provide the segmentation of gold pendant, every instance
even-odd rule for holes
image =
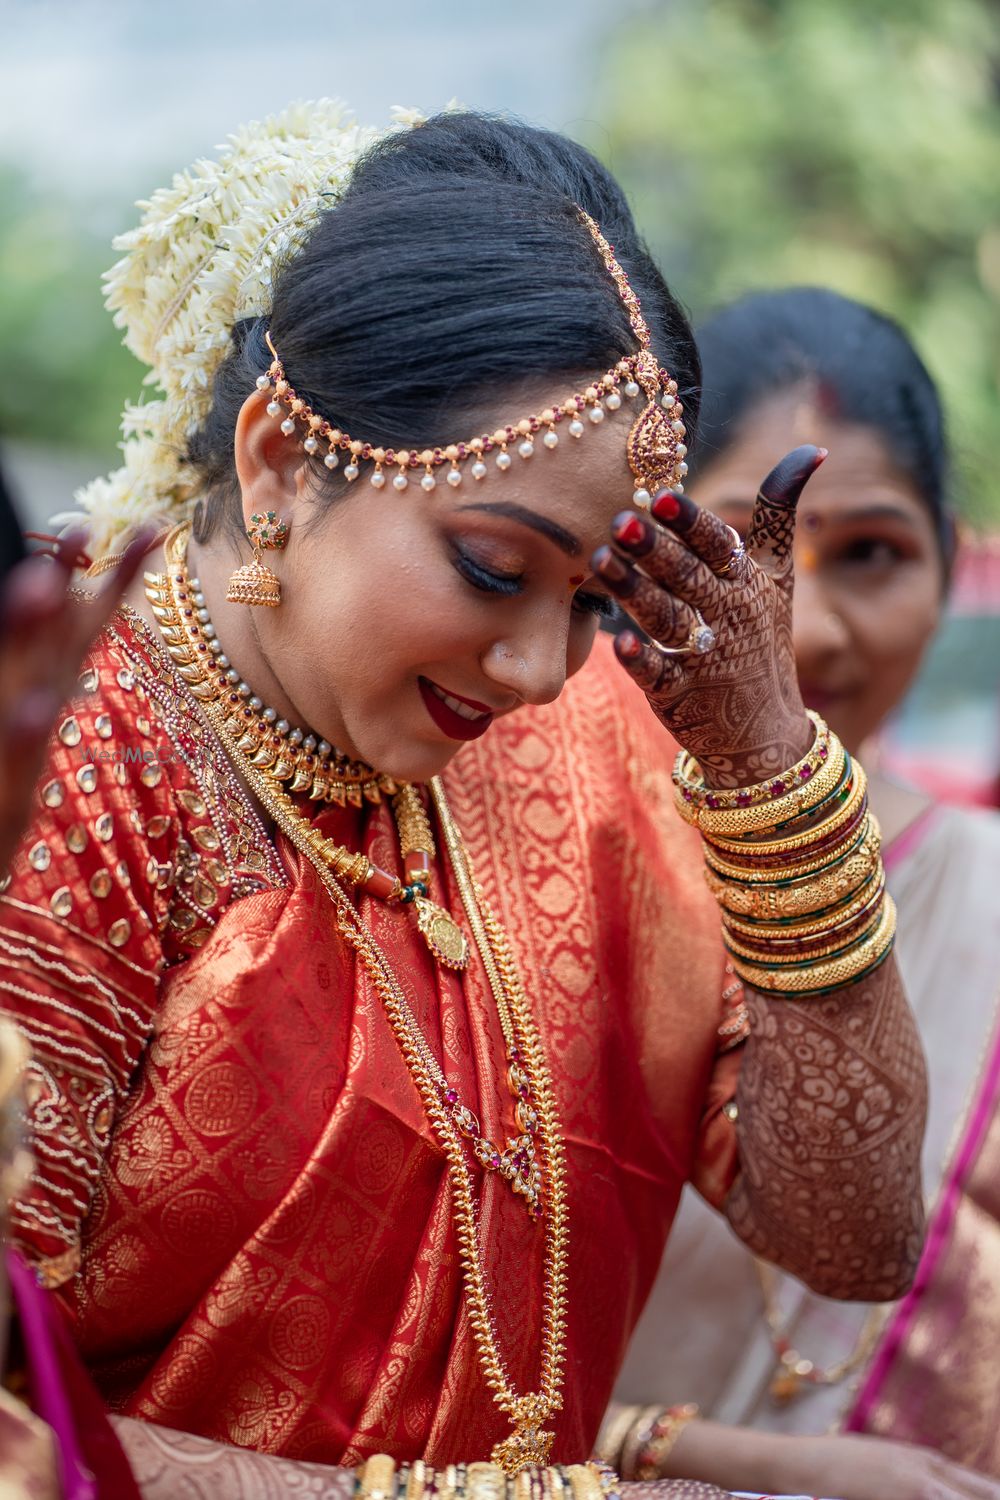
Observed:
[[[413,903],[416,911],[418,928],[432,954],[442,965],[455,970],[463,970],[468,963],[469,945],[464,933],[447,911],[426,897],[417,896]]]
[[[547,1468],[555,1433],[528,1426],[516,1428],[510,1436],[493,1447],[490,1460],[502,1469],[507,1476],[514,1477],[527,1467]]]

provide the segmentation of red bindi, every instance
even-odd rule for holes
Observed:
[[[569,587],[576,587],[583,583],[585,575],[581,574],[577,574],[570,577],[569,582]]]

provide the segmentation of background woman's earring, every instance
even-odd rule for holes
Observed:
[[[252,513],[246,534],[254,551],[253,563],[238,567],[229,580],[226,597],[228,602],[253,606],[277,607],[281,601],[281,586],[279,578],[261,561],[260,552],[264,550],[283,550],[288,542],[289,526],[277,517],[273,510],[264,514]]]

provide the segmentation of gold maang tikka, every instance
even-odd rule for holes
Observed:
[[[317,457],[325,446],[323,462],[330,471],[341,467],[348,483],[358,480],[362,464],[371,464],[370,485],[381,491],[392,469],[391,485],[400,493],[408,488],[411,475],[428,493],[437,487],[436,471],[446,465],[445,481],[453,488],[463,484],[463,466],[468,463],[473,480],[480,481],[489,474],[488,458],[501,474],[512,467],[511,448],[524,461],[536,455],[536,438],[549,451],[558,447],[563,423],[574,440],[583,436],[587,421],[594,426],[642,393],[647,402],[629,431],[625,450],[634,481],[633,505],[648,510],[655,494],[666,487],[682,491],[687,469],[683,408],[676,381],[657,362],[638,299],[613,251],[593,219],[578,209],[626,309],[639,351],[622,359],[582,391],[537,414],[458,443],[419,450],[387,448],[354,438],[319,415],[291,384],[268,331],[264,338],[273,357],[268,372],[257,379],[258,390],[271,396],[266,409],[288,437],[305,428],[302,446],[308,455]]]

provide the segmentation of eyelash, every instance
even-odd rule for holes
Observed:
[[[460,576],[473,587],[481,591],[505,597],[515,597],[522,591],[523,581],[520,575],[513,576],[494,573],[482,567],[465,554],[456,550],[453,563]],[[613,600],[602,595],[576,593],[573,604],[578,611],[608,619],[616,613],[616,606]]]

